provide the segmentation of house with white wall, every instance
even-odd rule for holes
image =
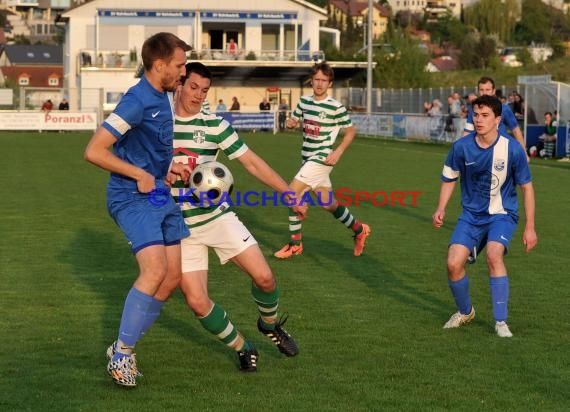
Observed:
[[[112,108],[125,90],[136,82],[135,74],[140,63],[140,50],[145,39],[158,32],[170,31],[194,47],[187,58],[200,61],[210,68],[214,75],[214,84],[209,95],[210,104],[220,99],[229,102],[235,95],[245,108],[256,108],[264,96],[276,105],[283,99],[295,105],[301,94],[307,92],[305,81],[313,64],[326,58],[319,46],[320,23],[327,20],[327,11],[303,0],[249,0],[245,2],[226,0],[186,0],[163,0],[159,2],[148,0],[90,0],[69,9],[59,18],[59,23],[65,30],[64,63],[64,80],[71,106],[83,110],[97,109],[102,101],[106,108]],[[352,77],[366,69],[366,62],[331,62],[338,82]],[[238,45],[235,51],[228,46],[231,40]]]

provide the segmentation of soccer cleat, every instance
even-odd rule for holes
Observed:
[[[293,244],[289,243],[282,248],[278,251],[274,253],[274,256],[281,259],[286,259],[291,257],[295,255],[300,255],[303,251],[303,246],[301,242],[298,246]]]
[[[257,372],[257,361],[259,357],[259,354],[253,345],[249,344],[251,345],[251,349],[238,352],[238,355],[240,363],[240,371],[245,372]]]
[[[511,338],[513,335],[509,329],[508,325],[503,321],[499,322],[496,322],[495,326],[495,330],[498,336],[501,337]]]
[[[282,325],[286,324],[287,318],[284,319],[282,318],[275,323],[275,330],[267,329],[263,326],[262,320],[263,319],[259,318],[257,324],[259,331],[269,337],[278,348],[280,352],[284,354],[289,357],[295,356],[300,352],[297,345],[291,336],[287,331],[283,329]]]
[[[130,355],[132,359],[133,373],[134,373],[136,377],[141,377],[144,375],[138,369],[136,361],[136,357],[135,353],[133,353]],[[113,356],[116,352],[116,347],[117,341],[115,341],[107,348],[106,355],[109,360],[111,360]]]
[[[448,328],[457,328],[472,321],[475,316],[475,311],[473,306],[469,314],[465,315],[458,312],[452,315],[450,319],[446,322],[443,328],[447,329]]]
[[[362,231],[359,235],[354,235],[355,246],[354,247],[354,256],[359,256],[362,254],[365,244],[366,238],[370,235],[371,231],[370,227],[366,224],[362,224]]]
[[[132,387],[136,386],[136,375],[133,369],[133,357],[128,355],[127,356],[123,356],[113,362],[113,359],[109,360],[107,367],[107,370],[109,374],[113,379],[115,383],[119,385],[128,387]]]

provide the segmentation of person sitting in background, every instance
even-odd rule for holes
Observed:
[[[427,115],[430,116],[441,116],[442,114],[441,107],[442,109],[442,104],[440,100],[438,99],[434,99],[431,104],[431,106],[427,111]]]
[[[60,102],[59,106],[59,110],[69,110],[69,104],[65,98]]]
[[[555,153],[556,138],[557,128],[557,118],[553,116],[551,112],[546,112],[544,116],[545,124],[545,132],[539,138],[544,148],[544,158],[550,159],[554,157]],[[541,153],[540,147],[538,152]]]
[[[267,100],[265,97],[259,105],[259,110],[262,111],[268,111],[271,109],[271,105],[270,104]]]
[[[240,109],[240,104],[237,98],[237,97],[234,96],[232,99],[232,104],[230,108],[230,111],[239,111]]]
[[[43,112],[48,113],[53,109],[53,102],[49,99],[42,104],[41,109]]]
[[[225,112],[227,111],[227,107],[223,101],[223,99],[219,99],[218,104],[216,108],[216,112]]]

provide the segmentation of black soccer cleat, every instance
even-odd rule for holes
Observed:
[[[257,325],[259,331],[269,337],[278,348],[280,352],[284,354],[289,357],[296,356],[299,352],[298,346],[294,340],[288,332],[281,327],[287,322],[287,317],[283,318],[283,317],[276,322],[274,330],[264,328],[261,318],[258,319]]]
[[[247,350],[239,351],[238,355],[240,363],[240,371],[245,372],[257,372],[257,361],[260,355],[252,344],[251,349]]]

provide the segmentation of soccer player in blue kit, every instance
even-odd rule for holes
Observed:
[[[464,268],[469,258],[475,259],[482,247],[487,247],[487,262],[490,274],[489,282],[496,333],[501,337],[513,337],[507,323],[509,291],[509,283],[504,258],[518,221],[518,207],[516,185],[521,187],[525,212],[525,226],[522,239],[526,252],[532,250],[538,241],[535,229],[535,200],[530,171],[524,149],[511,138],[505,136],[497,130],[501,120],[502,104],[495,96],[482,95],[473,102],[475,132],[460,139],[453,144],[444,165],[441,178],[442,184],[437,208],[432,218],[434,227],[439,228],[443,225],[446,207],[452,195],[456,182],[460,177],[462,211],[450,241],[447,259],[448,282],[458,310],[445,324],[443,328],[457,328],[473,320],[475,313],[469,294],[469,279]]]
[[[144,74],[136,85],[130,88],[113,111],[97,130],[86,147],[84,155],[86,160],[110,172],[111,176],[107,186],[107,206],[109,213],[124,233],[136,258],[140,272],[126,298],[117,339],[107,350],[109,361],[106,369],[116,383],[123,386],[136,386],[136,379],[140,374],[137,368],[134,355],[134,345],[156,320],[164,303],[153,297],[161,285],[167,283],[178,284],[180,280],[181,240],[189,235],[178,206],[169,194],[169,188],[165,181],[169,171],[188,180],[189,169],[179,164],[173,164],[173,116],[172,97],[167,93],[175,91],[185,73],[186,53],[191,47],[173,34],[161,32],[151,36],[144,42],[141,53],[144,67]],[[151,197],[155,193],[165,202],[153,203]]]
[[[508,104],[502,104],[502,109],[501,120],[499,124],[499,133],[504,136],[510,136],[507,130],[511,131],[513,137],[516,139],[526,152],[526,145],[523,134],[521,130],[515,115]],[[478,88],[479,96],[487,95],[496,97],[496,88],[494,80],[492,78],[484,76],[479,79],[478,84]],[[473,106],[471,106],[466,119],[463,136],[465,136],[475,131]],[[527,155],[527,162],[529,159]]]

